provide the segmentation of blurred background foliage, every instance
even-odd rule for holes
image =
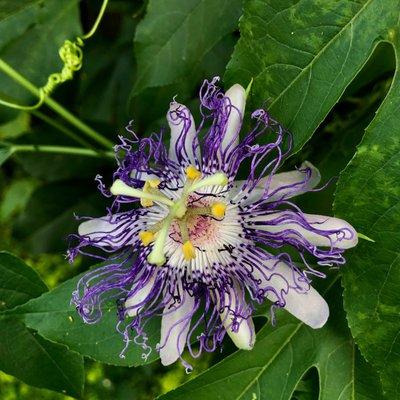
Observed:
[[[170,99],[177,94],[179,101],[194,106],[202,79],[218,75],[222,76],[239,36],[237,25],[242,9],[242,1],[234,0],[219,12],[230,12],[216,32],[210,31],[207,43],[201,42],[195,33],[203,28],[202,23],[192,27],[191,60],[182,60],[182,69],[173,72],[166,59],[148,46],[149,40],[156,48],[167,31],[175,29],[174,16],[169,17],[170,13],[191,5],[176,1],[111,0],[98,31],[83,47],[83,67],[73,80],[60,86],[52,97],[81,119],[114,142],[125,132],[125,127],[133,118],[136,133],[141,136],[161,128]],[[61,155],[20,153],[6,162],[0,170],[0,240],[3,249],[10,250],[36,269],[50,289],[87,268],[91,260],[80,259],[71,266],[65,261],[66,237],[78,227],[72,213],[80,215],[103,215],[105,203],[96,190],[95,175],[101,174],[110,182],[114,165],[112,160]],[[36,1],[21,11],[26,1],[0,0],[0,16],[12,15],[0,23],[0,56],[38,86],[44,85],[47,75],[61,68],[57,52],[64,40],[88,31],[96,18],[101,1],[50,0]],[[307,158],[319,168],[325,180],[336,177],[351,159],[366,127],[389,89],[394,69],[393,49],[388,45],[381,44],[305,147],[286,164],[287,170]],[[85,359],[86,378],[84,399],[145,400],[167,392],[197,375],[234,350],[228,342],[222,353],[204,356],[195,363],[194,373],[187,375],[180,364],[164,369],[156,362],[149,365],[133,368],[111,366]],[[74,140],[60,132],[72,130],[54,112],[46,108],[30,112],[13,110],[0,106],[0,141],[22,144],[27,143],[75,146]],[[68,399],[64,395],[31,387],[4,373],[0,373],[0,396],[2,400],[25,399]],[[325,191],[303,196],[299,203],[306,210],[331,215],[335,186],[332,182]],[[0,73],[0,97],[24,104],[35,103],[35,98],[5,75]],[[299,400],[312,400],[318,397],[318,375],[311,369],[300,383],[293,398]],[[151,74],[155,81],[163,74],[159,71],[166,71],[161,85],[147,77],[146,84],[141,80],[142,74]],[[219,2],[210,2],[209,6],[220,8]],[[154,27],[159,22],[159,33]]]

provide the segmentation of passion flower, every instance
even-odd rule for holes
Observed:
[[[194,358],[204,350],[211,351],[220,346],[226,332],[239,349],[249,350],[254,346],[255,336],[252,314],[256,305],[268,300],[273,307],[282,307],[312,328],[322,328],[329,315],[328,305],[316,290],[310,286],[310,275],[325,276],[309,264],[310,257],[320,266],[344,264],[343,251],[357,244],[357,234],[353,227],[341,219],[303,213],[289,198],[313,190],[320,182],[320,174],[314,166],[306,161],[295,171],[276,173],[290,150],[290,134],[264,110],[255,110],[251,116],[255,125],[249,133],[240,135],[246,100],[246,90],[237,83],[224,94],[216,85],[216,77],[211,82],[205,81],[200,90],[201,123],[196,127],[189,109],[173,100],[166,117],[170,128],[169,147],[165,146],[164,132],[139,139],[135,135],[133,140],[121,138],[122,144],[116,147],[118,166],[110,191],[101,185],[102,193],[114,200],[106,216],[87,220],[79,226],[78,244],[69,251],[72,260],[78,252],[85,253],[88,246],[101,249],[106,265],[84,275],[73,295],[73,301],[85,322],[94,323],[101,319],[104,303],[113,299],[119,306],[119,324],[126,324],[122,332],[127,346],[132,340],[147,349],[146,323],[156,315],[162,315],[160,340],[157,347],[163,364],[168,365],[180,358],[186,346]],[[283,249],[290,245],[298,254],[299,264]],[[237,180],[241,173],[246,180]]]

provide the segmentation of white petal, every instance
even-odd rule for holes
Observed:
[[[321,177],[318,169],[309,162],[307,161],[302,164],[298,170],[280,173],[273,175],[269,183],[268,192],[270,196],[267,201],[268,202],[276,201],[282,199],[287,199],[304,193],[314,188],[319,184]],[[264,177],[251,192],[243,203],[244,205],[253,203],[259,200],[263,197],[265,190],[265,186],[268,182],[269,177]],[[232,190],[234,194],[239,193],[245,181],[236,181]],[[308,174],[310,174],[309,178],[305,183]],[[297,185],[294,188],[293,185]]]
[[[185,150],[183,155],[186,159],[187,157],[190,164],[195,165],[195,158],[200,159],[200,151],[198,146],[196,149],[196,154],[193,153],[193,142],[196,138],[196,129],[193,117],[189,109],[185,106],[176,102],[172,102],[167,113],[167,119],[171,132],[169,152],[169,158],[174,161],[177,161],[176,147],[175,147],[179,139],[184,141],[183,146]],[[177,117],[176,110],[185,117],[183,118]]]
[[[277,225],[271,222],[271,221],[285,215],[290,216],[294,212],[278,212],[267,215],[251,218],[251,221],[261,221],[267,223],[271,223],[271,225],[257,225],[257,229],[274,233],[278,233],[288,229],[294,233],[287,233],[288,237],[298,238],[299,235],[315,246],[332,247],[342,249],[347,249],[356,246],[358,242],[357,232],[350,224],[343,220],[338,218],[303,213],[305,220],[313,229],[317,229],[323,231],[327,231],[327,235],[324,236],[317,232],[314,232],[302,226],[298,223],[292,222],[283,222]],[[333,232],[328,234],[328,230]]]
[[[128,218],[121,218],[121,214],[115,214],[111,216],[106,216],[85,221],[79,225],[78,230],[79,235],[84,236],[100,245],[106,246],[117,247],[133,243],[135,240],[135,234],[144,226],[138,221],[135,225],[135,229],[130,228],[131,222]]]
[[[173,303],[171,300],[171,308],[167,305],[164,310],[162,318],[161,329],[160,349],[159,352],[162,364],[166,366],[175,362],[182,353],[186,344],[187,336],[189,331],[191,318],[193,313],[194,305],[194,299],[186,291],[180,304],[172,305]]]
[[[300,320],[314,329],[321,328],[326,322],[329,316],[329,306],[321,295],[312,287],[308,288],[308,284],[303,279],[303,275],[298,272],[293,270],[285,263],[281,261],[276,264],[276,259],[265,263],[266,269],[263,270],[264,274],[259,270],[255,268],[253,274],[255,278],[262,281],[261,287],[272,286],[277,292],[281,293],[286,303],[283,308]],[[268,290],[267,298],[275,303],[278,299],[277,296],[272,292]],[[295,287],[299,288],[296,291]],[[289,293],[285,294],[286,290]]]
[[[234,288],[228,288],[229,292],[225,292],[223,302],[218,298],[215,299],[216,305],[220,311],[220,316],[222,323],[233,342],[239,349],[250,350],[253,348],[255,341],[255,331],[253,321],[251,317],[245,318],[236,318],[237,325],[234,332],[233,329],[232,324],[234,320],[235,313],[244,315],[248,312],[243,291],[237,283],[234,283]]]
[[[244,114],[246,101],[246,95],[245,90],[240,84],[236,84],[226,91],[225,96],[229,98],[232,106],[228,119],[225,134],[221,146],[223,152],[231,144],[230,148],[232,149],[233,147],[238,145],[239,141],[239,134]]]
[[[155,281],[156,274],[154,273],[148,280],[144,286],[140,288],[133,287],[133,289],[139,289],[130,296],[129,296],[125,302],[125,306],[127,315],[131,317],[135,317],[144,304],[146,299],[150,293],[154,285]]]

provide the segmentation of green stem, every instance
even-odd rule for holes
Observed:
[[[100,152],[90,149],[81,148],[73,147],[60,146],[44,145],[12,145],[10,148],[12,153],[19,152],[37,152],[54,153],[76,155],[94,157],[102,157],[113,158],[114,154],[111,152]]]
[[[86,34],[81,37],[85,40],[91,37],[95,33],[102,18],[106,9],[108,2],[108,0],[104,0],[101,8],[98,15],[96,20],[91,30]]]
[[[66,120],[72,125],[79,129],[83,133],[108,149],[112,148],[113,144],[112,142],[94,130],[79,119],[54,100],[48,96],[45,96],[44,101],[45,104]],[[40,98],[40,93],[39,89],[5,62],[4,60],[0,59],[0,70],[2,71],[15,81],[39,98]]]
[[[39,111],[32,111],[31,113],[36,117],[40,119],[49,125],[53,127],[63,133],[67,136],[74,140],[78,143],[87,148],[91,148],[94,146],[93,145],[66,127],[50,117]]]

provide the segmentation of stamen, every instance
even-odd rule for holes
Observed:
[[[191,192],[196,191],[201,188],[207,186],[211,186],[216,185],[223,186],[227,185],[228,181],[228,179],[226,175],[222,172],[218,172],[214,174],[209,176],[201,180],[195,182],[190,186],[189,191]]]
[[[184,242],[184,243],[182,246],[182,251],[184,256],[184,260],[189,261],[195,258],[196,256],[195,248],[189,239],[188,241]]]
[[[157,188],[160,184],[160,180],[158,179],[150,179],[145,182],[143,189],[144,192],[147,193],[157,194],[158,193]],[[141,198],[140,202],[143,207],[150,207],[154,205],[154,203],[152,200]]]
[[[139,232],[139,238],[144,246],[148,246],[150,243],[154,241],[155,237],[154,233],[150,231],[143,231]]]
[[[214,203],[211,207],[211,213],[214,217],[219,218],[219,219],[224,218],[226,209],[226,204],[218,202],[216,203]]]
[[[202,175],[200,171],[193,166],[191,165],[189,166],[188,166],[186,170],[186,174],[187,178],[191,180],[195,180],[201,177],[201,175]]]
[[[147,260],[150,264],[154,264],[158,266],[162,266],[166,262],[165,253],[165,245],[168,235],[169,229],[173,219],[173,215],[169,214],[164,220],[162,224],[161,228],[157,233],[151,253],[148,255]]]
[[[170,206],[174,205],[174,202],[169,199],[162,194],[158,194],[148,193],[142,190],[136,189],[129,186],[119,179],[117,179],[113,184],[110,189],[111,193],[114,195],[121,195],[143,199],[153,200]]]
[[[180,220],[179,219],[178,224],[180,229],[182,241],[183,242],[182,249],[183,254],[185,261],[189,261],[195,258],[196,256],[195,248],[191,242],[190,240],[188,227],[187,226],[186,221]]]

